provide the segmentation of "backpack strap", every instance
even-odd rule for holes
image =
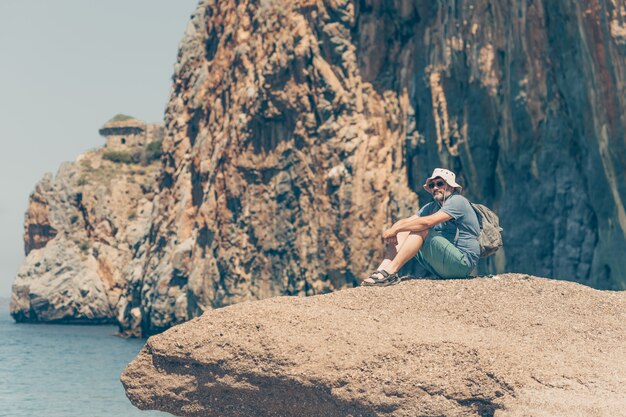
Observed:
[[[483,215],[481,212],[474,203],[470,202],[470,204],[475,213],[476,214],[479,225],[479,228],[482,232],[483,228],[483,224],[484,218],[483,220]]]

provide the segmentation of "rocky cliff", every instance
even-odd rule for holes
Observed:
[[[115,314],[127,334],[153,334],[216,307],[283,294],[313,295],[351,286],[376,265],[381,249],[380,232],[387,223],[413,212],[427,199],[420,186],[433,167],[444,166],[456,171],[469,197],[498,211],[504,230],[505,248],[481,267],[483,271],[515,271],[578,281],[599,288],[626,289],[626,213],[624,208],[626,157],[625,131],[626,5],[618,0],[578,2],[572,0],[504,2],[500,1],[262,0],[219,1],[202,0],[192,17],[180,48],[165,118],[167,132],[157,194],[147,236],[132,252],[133,271],[119,272],[126,281]],[[58,231],[36,220],[26,248],[39,247]]]
[[[594,290],[578,284],[510,274],[481,279],[440,281],[416,280],[385,288],[356,288],[315,297],[281,297],[218,309],[149,339],[142,351],[121,375],[128,397],[138,408],[163,410],[178,416],[373,416],[626,416],[626,346],[622,340],[626,330],[626,293]]]
[[[283,294],[314,295],[357,284],[363,272],[375,266],[382,226],[392,218],[410,214],[417,204],[416,196],[408,187],[406,157],[404,149],[408,96],[378,90],[363,80],[351,34],[354,10],[333,9],[314,2],[204,2],[200,4],[183,39],[165,122],[169,135],[164,144],[163,178],[142,278],[130,284],[129,295],[142,314],[144,331],[155,332],[216,307]]]
[[[575,1],[463,2],[401,1],[254,1],[222,2],[202,0],[182,40],[166,122],[168,133],[161,186],[143,277],[129,286],[130,304],[141,311],[144,332],[158,331],[215,307],[280,294],[314,294],[352,285],[375,264],[381,247],[378,235],[384,224],[417,208],[414,193],[434,166],[447,166],[457,171],[470,197],[499,211],[505,231],[505,248],[483,270],[513,270],[575,280],[601,288],[625,288],[626,264],[620,254],[625,246],[626,219],[621,196],[625,195],[624,93],[626,6],[618,1],[590,2],[583,6]]]
[[[117,322],[115,316],[123,289],[127,286],[127,277],[138,265],[133,261],[142,242],[147,236],[159,166],[156,162],[144,165],[119,163],[102,157],[108,154],[104,148],[80,155],[75,162],[64,164],[55,176],[48,174],[37,185],[30,197],[26,215],[24,236],[26,257],[13,286],[11,313],[17,321],[30,321],[84,323]]]

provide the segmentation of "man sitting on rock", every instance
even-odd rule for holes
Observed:
[[[454,173],[446,169],[436,168],[424,184],[424,188],[433,196],[434,200],[422,207],[416,215],[400,220],[382,233],[386,246],[384,259],[375,272],[361,283],[367,286],[385,286],[399,282],[398,271],[414,256],[420,265],[435,276],[443,278],[460,278],[467,277],[477,264],[480,253],[478,239],[480,228],[477,216],[469,201],[461,195],[462,187],[456,183]]]

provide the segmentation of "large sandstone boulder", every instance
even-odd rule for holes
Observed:
[[[487,278],[443,281],[415,280],[384,288],[356,288],[313,297],[281,297],[218,309],[149,339],[140,354],[121,375],[129,400],[142,409],[157,409],[181,416],[557,416],[626,416],[626,408],[626,293],[599,291],[577,284],[512,274]]]

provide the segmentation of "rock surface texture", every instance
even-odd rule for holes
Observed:
[[[10,311],[16,321],[69,322],[97,323],[117,321],[115,316],[122,291],[127,285],[127,276],[137,266],[133,259],[140,250],[140,243],[147,238],[159,163],[144,166],[115,163],[103,158],[104,148],[83,154],[73,163],[65,163],[54,178],[50,174],[37,184],[35,191],[31,194],[25,220],[24,236],[26,257],[14,283]]]
[[[507,273],[492,278],[441,281],[415,280],[384,288],[357,288],[314,297],[281,297],[222,308],[150,338],[141,352],[121,375],[129,400],[142,409],[157,409],[181,416],[520,416],[626,416],[626,346],[622,337],[626,332],[626,293],[593,290],[578,284]]]

